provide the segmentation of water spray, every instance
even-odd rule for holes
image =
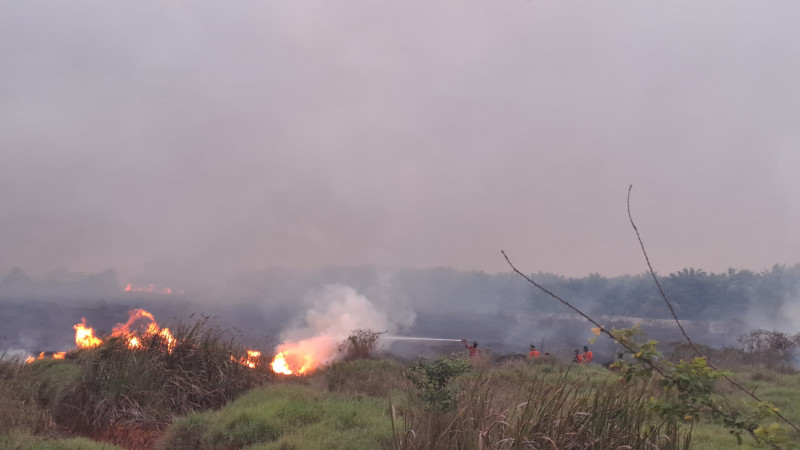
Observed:
[[[418,337],[394,336],[386,336],[381,339],[392,340],[418,340],[435,341],[458,342],[462,342],[462,339],[448,339],[440,338]]]

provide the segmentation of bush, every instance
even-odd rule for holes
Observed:
[[[800,350],[800,333],[792,335],[782,332],[758,329],[741,336],[738,340],[743,346],[743,350],[746,357],[746,363],[759,367],[774,368],[792,368],[792,359]]]
[[[348,361],[359,359],[371,359],[375,358],[377,344],[380,336],[386,332],[377,332],[367,329],[355,329],[352,333],[346,340],[339,344],[338,349],[343,354],[343,360]]]
[[[457,377],[467,372],[472,368],[467,360],[459,359],[450,359],[441,357],[434,361],[420,360],[409,368],[407,375],[408,379],[418,391],[421,398],[431,410],[447,411],[455,407],[454,390],[452,381]]]
[[[113,337],[96,349],[80,351],[76,359],[60,361],[40,361],[53,366],[40,373],[44,397],[58,399],[51,405],[57,424],[80,433],[94,434],[113,425],[118,426],[159,428],[177,416],[200,410],[220,407],[262,381],[269,373],[266,367],[249,368],[238,362],[242,352],[218,329],[207,327],[204,318],[190,325],[180,324],[174,328],[174,342],[169,342],[163,337],[156,334],[143,336],[140,348],[130,349],[125,338]],[[65,369],[69,364],[82,366],[82,377],[67,384],[63,381],[69,375]],[[63,380],[58,385],[48,381],[56,378]],[[54,373],[57,368],[64,373],[58,376]]]

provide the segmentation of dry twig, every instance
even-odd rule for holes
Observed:
[[[714,370],[718,370],[716,366],[701,352],[687,334],[679,321],[672,305],[665,293],[652,266],[639,232],[633,220],[630,207],[630,199],[632,188],[632,183],[629,187],[627,199],[627,210],[629,219],[640,244],[641,249],[646,261],[648,268],[662,298],[668,307],[672,316],[684,337],[699,357],[705,359],[707,364]],[[758,402],[763,403],[765,402],[754,394],[746,389],[740,384],[723,373],[723,377],[731,384]],[[784,416],[778,411],[771,409],[774,414],[800,433],[800,428],[795,424]]]

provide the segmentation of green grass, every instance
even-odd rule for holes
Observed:
[[[25,450],[123,450],[123,448],[110,444],[97,442],[83,438],[55,439],[51,439],[35,436],[25,433],[16,432],[0,435],[0,448],[4,449]]]
[[[733,373],[731,377],[739,382],[748,390],[756,393],[759,398],[778,408],[781,414],[796,424],[800,424],[800,374],[792,374],[764,369],[749,369],[745,368]],[[743,445],[738,447],[736,437],[730,434],[729,430],[716,423],[700,422],[695,428],[693,434],[693,442],[698,449],[722,450],[736,447],[745,450],[760,448],[765,448],[745,433],[742,437]],[[800,440],[790,426],[782,422],[777,416],[769,414],[759,422],[763,427],[772,424],[779,424],[783,430],[778,437],[777,442],[781,448],[790,449],[800,448]],[[728,404],[737,409],[752,409],[757,406],[757,402],[742,392],[729,386],[726,382],[720,381],[717,390],[723,393]]]
[[[357,394],[381,397],[385,397],[393,390],[403,388],[405,383],[403,376],[404,367],[400,364],[389,360],[362,359],[332,364],[322,372],[326,382],[327,391],[351,394]]]
[[[286,384],[258,388],[246,394],[219,411],[192,414],[177,420],[167,430],[159,447],[166,449],[208,449],[231,448],[272,449],[369,449],[384,448],[390,445],[392,437],[388,406],[385,400],[363,396],[324,392],[309,386]]]

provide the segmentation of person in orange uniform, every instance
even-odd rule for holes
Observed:
[[[578,349],[575,349],[575,353],[573,361],[574,362],[581,364],[583,363],[583,356],[579,351]]]
[[[583,362],[588,364],[592,362],[593,357],[593,353],[589,350],[587,346],[584,346],[583,349],[584,350],[583,357]]]
[[[530,345],[530,349],[528,357],[531,358],[536,358],[540,357],[540,353],[537,349],[536,351],[535,345]]]
[[[478,348],[478,343],[477,341],[473,341],[472,347],[468,344],[466,339],[462,339],[461,341],[469,351],[470,357],[475,357],[479,355],[480,354],[480,350]]]

